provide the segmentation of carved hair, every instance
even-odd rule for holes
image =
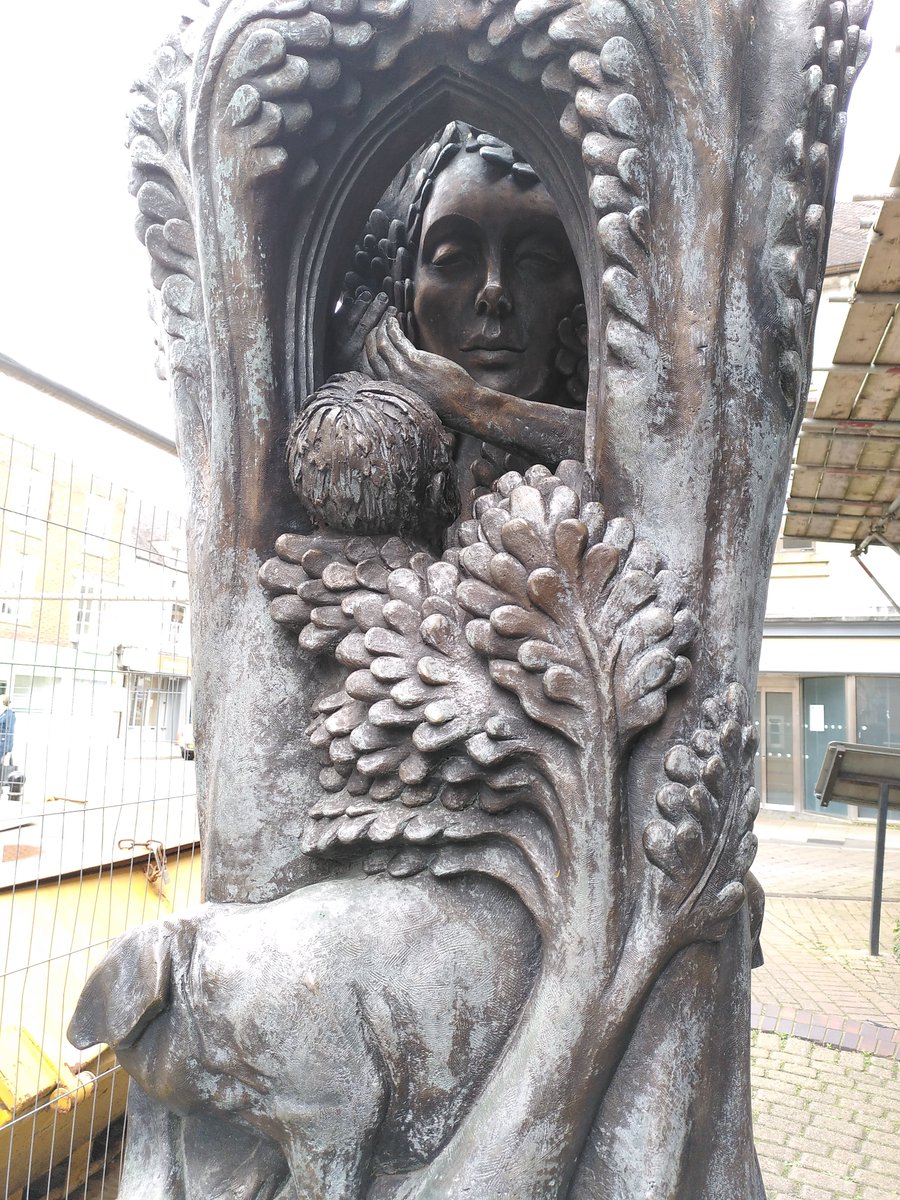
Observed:
[[[429,406],[410,391],[392,382],[374,381],[355,371],[333,377],[309,398],[294,423],[289,438],[287,458],[293,488],[311,520],[342,532],[362,534],[425,532],[430,541],[459,516],[460,502],[452,465],[453,438]]]
[[[482,159],[496,169],[498,179],[509,176],[523,188],[529,188],[540,182],[538,175],[514,148],[490,134],[476,130],[461,122],[451,122],[425,151],[421,165],[415,177],[416,190],[406,218],[407,245],[413,257],[417,252],[421,234],[422,220],[438,176],[457,156],[461,149],[469,153],[478,153]]]

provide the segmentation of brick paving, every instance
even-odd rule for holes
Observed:
[[[900,963],[894,955],[895,926],[900,922],[900,830],[891,830],[886,862],[879,959],[868,956],[873,839],[872,827],[820,821],[787,821],[764,816],[759,822],[760,850],[754,869],[768,894],[762,943],[767,963],[754,972],[753,991],[755,1024],[751,1051],[755,1136],[769,1200],[900,1200],[900,1065],[891,1047],[900,1047]],[[839,1045],[858,1045],[860,1049],[839,1049]]]
[[[898,1200],[900,1196],[900,1149],[898,1135],[900,1091],[900,1063],[870,1055],[834,1049],[784,1035],[756,1032],[752,1035],[753,1101],[756,1146],[770,1200],[835,1200],[839,1197],[854,1200]]]

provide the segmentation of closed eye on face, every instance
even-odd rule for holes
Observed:
[[[475,262],[477,255],[474,247],[463,241],[452,241],[448,240],[440,242],[432,248],[425,260],[428,265],[449,268],[455,266],[468,265]]]
[[[548,274],[553,274],[569,265],[571,258],[571,253],[567,244],[554,237],[541,234],[530,234],[516,243],[512,249],[512,261],[516,266],[528,270]]]

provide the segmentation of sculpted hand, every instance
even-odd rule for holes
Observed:
[[[342,308],[338,316],[338,330],[336,334],[337,366],[340,372],[358,371],[368,375],[369,371],[365,348],[367,338],[382,319],[388,307],[388,296],[383,292],[373,297],[366,291],[361,297],[350,302]]]
[[[368,335],[365,342],[366,370],[380,380],[392,381],[407,388],[431,406],[446,427],[456,432],[473,436],[535,461],[556,464],[567,458],[577,458],[582,454],[584,438],[584,412],[521,399],[478,384],[461,365],[444,358],[418,349],[403,335],[394,309],[388,309],[378,324]]]
[[[369,368],[377,379],[393,381],[409,389],[430,405],[443,420],[450,420],[473,397],[476,387],[475,383],[462,367],[442,357],[417,349],[403,334],[393,309],[389,309],[379,323],[366,338],[365,349]]]

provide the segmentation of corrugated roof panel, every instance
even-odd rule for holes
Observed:
[[[858,373],[829,373],[824,383],[815,409],[817,416],[824,418],[831,417],[846,418],[850,416],[856,398],[866,379],[866,373],[862,370]]]
[[[856,542],[864,536],[864,532],[868,525],[868,521],[844,518],[833,521],[831,540],[849,542]]]
[[[829,437],[817,434],[802,437],[798,446],[797,457],[798,463],[810,463],[818,465],[824,462],[829,448]]]
[[[811,516],[807,518],[806,532],[805,536],[822,541],[832,540],[832,533],[835,522],[832,517],[816,516]]]
[[[886,200],[873,228],[875,236],[868,246],[862,265],[856,290],[863,292],[896,291],[900,288],[900,200]]]
[[[861,451],[856,465],[861,469],[884,471],[900,466],[900,439],[895,439],[898,445],[893,445],[891,441],[886,438],[878,441],[868,438],[856,440],[861,443]]]
[[[866,378],[851,414],[852,418],[863,420],[890,420],[897,406],[900,393],[900,377],[884,374],[870,374]]]
[[[826,273],[834,273],[843,268],[854,269],[864,256],[869,237],[869,230],[877,218],[880,206],[877,202],[837,201],[834,206],[831,230],[827,252]]]
[[[860,464],[860,457],[865,447],[863,439],[856,437],[842,437],[836,436],[831,440],[826,461],[827,465],[833,467],[851,468],[856,467]]]
[[[806,518],[799,516],[789,515],[785,517],[784,526],[784,536],[791,537],[804,538],[808,537],[807,528],[808,523]]]
[[[882,477],[868,474],[860,474],[844,477],[846,485],[844,495],[849,500],[863,500],[869,502],[876,502]]]
[[[888,364],[900,362],[900,320],[895,313],[894,319],[886,333],[880,349],[876,358],[876,362]],[[890,376],[890,378],[898,379],[898,376]]]
[[[842,474],[836,474],[825,471],[821,476],[814,491],[802,493],[806,495],[812,494],[814,498],[825,500],[829,499],[840,500],[847,495],[850,477]]]
[[[867,364],[872,363],[896,307],[893,303],[866,303],[850,303],[848,314],[834,356],[835,363],[850,364],[862,363]],[[858,283],[857,290],[862,290]]]
[[[833,361],[845,368],[829,372],[814,410],[801,427],[784,531],[790,536],[859,543],[876,536],[900,547],[900,514],[887,511],[900,493],[900,303],[900,199],[889,198],[882,204],[869,241]],[[881,370],[846,370],[855,364],[873,365]],[[900,163],[898,159],[893,188],[900,182]],[[889,298],[879,301],[876,294],[885,292]],[[868,430],[865,422],[878,423]]]

